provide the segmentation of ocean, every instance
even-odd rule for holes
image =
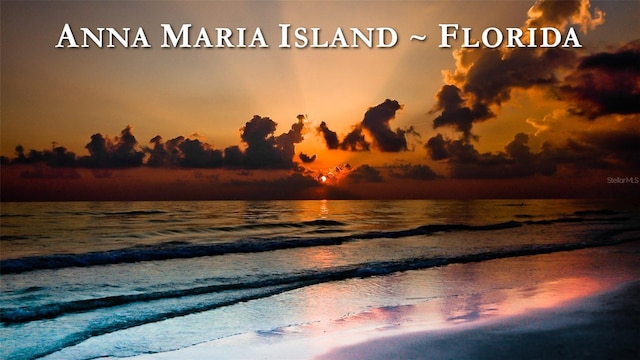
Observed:
[[[629,244],[640,239],[640,207],[632,202],[600,200],[351,201],[305,201],[89,202],[1,203],[0,353],[3,359],[90,359],[102,357],[123,357],[166,352],[207,342],[250,334],[265,338],[282,336],[308,324],[334,325],[348,317],[369,317],[380,309],[403,308],[449,296],[477,296],[484,292],[481,278],[464,295],[446,290],[472,270],[474,264],[509,259],[511,264],[501,276],[506,279],[511,271],[529,271],[535,277],[533,257]],[[436,280],[429,271],[456,266],[456,277]],[[390,326],[403,321],[386,318],[383,322]],[[619,276],[637,278],[637,272]],[[464,314],[458,308],[448,314]]]

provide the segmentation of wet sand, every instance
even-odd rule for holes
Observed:
[[[402,273],[397,276],[356,280],[365,282],[380,281],[386,292],[394,289],[399,305],[378,307],[337,317],[329,316],[310,323],[288,325],[281,328],[230,336],[174,351],[138,356],[142,359],[346,359],[634,359],[640,359],[640,242],[635,241],[623,245],[525,257],[502,259],[470,264],[457,264],[420,271]],[[328,283],[281,295],[307,298],[316,305],[310,309],[319,311],[358,300],[334,289],[337,284]],[[363,296],[357,292],[351,296]]]
[[[563,306],[499,320],[476,323],[467,327],[422,332],[381,338],[355,345],[337,349],[318,357],[317,359],[640,359],[640,281],[628,283],[613,291],[603,293]]]

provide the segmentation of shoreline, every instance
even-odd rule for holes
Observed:
[[[584,358],[639,358],[640,345],[634,344],[640,336],[640,277],[637,273],[639,244],[633,242],[622,245],[516,258],[495,260],[472,264],[458,264],[406,273],[398,279],[384,282],[383,286],[429,288],[426,293],[404,292],[406,298],[395,306],[372,307],[365,311],[315,322],[289,325],[269,330],[239,334],[166,352],[135,356],[134,359],[206,359],[214,357],[224,359],[387,359],[391,358],[476,359],[521,358],[525,359]],[[349,301],[334,294],[321,303],[330,307],[331,301]],[[410,302],[414,295],[422,295]]]
[[[558,359],[571,358],[594,359],[636,359],[640,357],[640,291],[640,278],[614,288],[561,306],[497,320],[482,321],[465,327],[423,331],[379,338],[361,343],[332,350],[315,358],[319,360],[340,359],[388,359],[392,358],[413,359],[421,358],[444,359]]]

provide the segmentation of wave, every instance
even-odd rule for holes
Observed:
[[[234,253],[252,253],[308,247],[340,245],[345,242],[357,240],[382,239],[393,239],[414,236],[426,236],[441,232],[470,231],[493,231],[520,227],[526,225],[548,225],[558,223],[572,223],[602,221],[611,222],[629,220],[623,217],[607,218],[565,217],[551,220],[541,220],[511,221],[493,224],[483,225],[449,224],[431,224],[403,230],[366,232],[335,236],[313,237],[278,236],[269,238],[246,238],[230,242],[206,244],[195,244],[184,241],[174,241],[151,245],[138,245],[126,248],[106,251],[75,254],[55,254],[3,260],[0,264],[0,274],[15,274],[38,270],[57,269],[72,267],[83,267],[98,266],[147,261],[157,261],[175,259],[182,259],[222,255]],[[345,225],[342,223],[329,220],[315,220],[301,223],[269,224],[248,224],[241,227],[284,226],[300,227],[305,226],[328,226]]]
[[[496,259],[535,255],[605,246],[611,246],[640,239],[636,237],[614,239],[614,236],[629,232],[640,232],[640,227],[607,230],[594,240],[580,242],[553,244],[523,245],[461,255],[432,257],[419,257],[388,261],[378,261],[333,267],[320,270],[308,270],[291,274],[278,274],[260,277],[252,280],[161,291],[113,296],[42,305],[35,307],[9,308],[2,309],[1,323],[14,324],[58,317],[69,313],[82,312],[128,304],[158,300],[178,298],[236,290],[261,289],[276,287],[286,288],[287,290],[326,282],[385,275],[401,271],[418,270],[448,265],[487,261]],[[210,304],[200,304],[197,311],[209,310],[227,303],[212,303]],[[164,317],[176,317],[183,313],[164,313]]]

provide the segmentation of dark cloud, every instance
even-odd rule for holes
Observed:
[[[243,164],[244,154],[239,146],[235,145],[225,148],[224,152],[224,156],[223,160],[226,167],[239,167]]]
[[[146,150],[150,155],[147,164],[154,167],[159,167],[167,165],[167,158],[168,154],[162,141],[162,138],[159,134],[150,140],[150,144],[154,144],[152,148],[147,148]]]
[[[489,153],[480,153],[475,148],[466,138],[456,140],[444,139],[440,133],[429,140],[425,146],[434,160],[446,159],[450,167],[452,176],[458,178],[511,178],[529,176],[533,175],[536,170],[535,155],[531,153],[528,144],[529,138],[527,134],[519,133],[514,138],[505,148],[505,152]]]
[[[373,138],[373,142],[376,148],[384,152],[398,152],[408,150],[407,145],[407,141],[405,137],[407,130],[400,129],[392,130],[390,127],[389,122],[395,118],[396,111],[402,109],[402,106],[395,100],[386,99],[383,103],[371,108],[366,112],[362,121],[361,126],[369,132]],[[414,131],[412,127],[409,131]]]
[[[293,158],[295,154],[295,145],[303,140],[303,132],[305,129],[304,120],[304,116],[298,115],[298,121],[294,123],[289,131],[278,136],[274,136],[277,125],[274,121],[267,117],[262,118],[256,114],[241,130],[241,138],[247,145],[244,155],[243,164],[249,168],[275,168],[284,169],[296,167]]]
[[[600,157],[604,157],[610,160],[614,164],[618,165],[623,168],[636,169],[640,169],[640,119],[628,120],[635,123],[630,128],[626,129],[595,132],[586,132],[580,135],[580,139],[586,144],[600,153]]]
[[[346,180],[351,183],[379,182],[383,182],[383,178],[380,171],[370,166],[365,164],[358,167],[349,172],[346,177]]]
[[[360,126],[356,126],[350,133],[346,135],[342,142],[340,144],[340,149],[344,150],[353,151],[370,151],[371,144],[366,140],[364,135]]]
[[[154,167],[167,167],[206,168],[216,168],[223,166],[223,155],[222,151],[214,149],[212,146],[197,139],[187,139],[182,136],[180,136],[163,143],[162,138],[158,135],[150,140],[151,148],[144,148],[149,155],[147,165]]]
[[[633,173],[640,169],[640,149],[637,145],[640,141],[640,125],[636,119],[632,119],[621,129],[597,132],[585,132],[579,133],[561,143],[544,142],[538,152],[533,152],[528,144],[529,136],[522,133],[516,134],[513,140],[505,146],[504,151],[492,153],[479,153],[468,139],[445,139],[440,133],[430,139],[425,146],[433,160],[445,160],[451,171],[451,176],[458,178],[514,178],[531,176],[537,174],[548,176],[556,174],[561,167],[573,174],[580,174],[589,169],[616,169]]]
[[[573,104],[570,109],[575,114],[584,115],[593,120],[598,117],[609,114],[635,114],[640,113],[640,65],[640,39],[620,47],[616,52],[603,52],[582,58],[576,70],[565,78],[565,83],[558,87],[560,98]]]
[[[302,142],[305,138],[303,136],[306,130],[304,122],[306,116],[302,115],[297,116],[298,121],[292,125],[290,130],[286,133],[284,133],[276,137],[276,145],[283,163],[287,164],[287,167],[293,167],[293,159],[295,155],[295,144]]]
[[[27,164],[43,163],[56,167],[70,167],[77,166],[98,169],[139,167],[145,164],[143,160],[147,157],[146,165],[152,167],[216,168],[221,167],[245,168],[284,169],[299,170],[295,158],[295,144],[300,143],[306,130],[305,116],[299,115],[289,131],[275,137],[277,124],[269,118],[256,115],[241,128],[241,139],[246,146],[242,147],[237,145],[231,146],[223,150],[216,149],[211,145],[197,138],[176,137],[164,142],[160,135],[153,137],[147,146],[140,146],[133,133],[132,127],[128,126],[113,140],[98,133],[94,134],[86,146],[89,155],[79,157],[54,143],[52,150],[39,151],[33,150],[27,153],[21,145],[17,145],[14,159],[7,159],[6,163]],[[315,156],[302,155],[301,160],[308,162],[315,160]]]
[[[447,148],[447,143],[444,138],[442,134],[438,134],[433,137],[429,139],[425,145],[425,147],[432,160],[441,160],[449,158],[450,156],[449,152]]]
[[[320,124],[317,129],[316,129],[318,133],[322,134],[328,149],[338,149],[340,145],[340,142],[336,133],[328,128],[327,124],[323,120]]]
[[[179,147],[183,155],[181,166],[193,168],[214,168],[222,166],[223,162],[223,158],[222,151],[211,148],[208,144],[204,143],[197,139],[187,139],[179,145]]]
[[[67,151],[65,147],[56,145],[56,143],[53,143],[52,150],[47,150],[39,151],[32,149],[26,154],[23,146],[20,145],[16,146],[15,151],[16,157],[12,160],[3,157],[3,163],[8,164],[12,163],[19,164],[30,164],[45,163],[52,167],[74,167],[76,164],[76,157],[75,153]]]
[[[539,167],[543,167],[549,172],[555,172],[558,166],[563,166],[576,173],[581,173],[588,169],[615,169],[632,173],[637,172],[640,167],[640,147],[636,144],[640,144],[640,122],[636,119],[629,122],[636,123],[621,129],[597,132],[585,132],[577,134],[574,138],[570,138],[559,144],[547,142],[543,144],[541,152],[537,155]]]
[[[432,125],[435,129],[448,125],[462,134],[459,139],[446,139],[439,133],[424,144],[432,160],[445,161],[450,167],[452,176],[460,178],[509,178],[530,176],[536,174],[553,175],[561,168],[576,171],[591,168],[608,168],[616,164],[626,169],[638,164],[632,160],[639,154],[628,145],[636,139],[637,130],[625,135],[619,130],[612,133],[596,131],[573,135],[563,143],[544,143],[538,153],[530,150],[528,134],[518,133],[502,152],[480,153],[475,148],[472,141],[480,139],[472,133],[473,124],[496,117],[494,111],[510,100],[513,89],[540,88],[566,102],[569,111],[592,119],[609,114],[635,114],[640,112],[640,60],[639,41],[635,41],[615,51],[579,57],[577,52],[561,48],[540,48],[534,51],[528,48],[468,48],[457,51],[454,55],[457,61],[457,70],[445,74],[447,84],[443,85],[436,95],[436,102],[431,112],[437,114]],[[585,33],[603,22],[604,14],[598,10],[592,11],[588,0],[559,2],[542,0],[537,2],[529,11],[525,27],[556,27],[562,31],[571,25],[579,25]]]
[[[434,128],[449,126],[462,133],[467,138],[471,137],[473,124],[495,117],[494,110],[510,100],[513,89],[528,89],[532,87],[541,87],[553,92],[563,84],[557,75],[576,66],[578,59],[576,52],[561,48],[541,48],[534,50],[527,48],[490,48],[480,47],[462,49],[456,52],[457,67],[455,71],[446,73],[447,82],[436,95],[436,103],[430,113],[438,113],[433,124]],[[578,24],[586,31],[602,23],[604,15],[597,10],[592,14],[587,0],[578,1],[539,1],[530,9],[526,27],[554,26],[562,31],[569,25]],[[573,92],[582,93],[578,88]]]
[[[528,89],[535,86],[551,89],[558,81],[556,74],[558,70],[570,67],[575,61],[576,57],[574,53],[567,50],[552,48],[537,52],[527,48],[516,48],[506,52],[500,49],[477,48],[461,50],[458,55],[460,63],[467,63],[469,67],[459,68],[450,76],[456,83],[443,85],[436,95],[436,102],[430,113],[439,113],[433,124],[434,128],[445,126],[452,126],[455,130],[463,133],[465,137],[470,137],[473,124],[487,120],[496,116],[491,108],[500,106],[511,98],[512,89]]]
[[[431,113],[441,111],[440,115],[434,119],[433,124],[434,129],[447,125],[452,126],[455,130],[463,133],[465,137],[471,137],[471,132],[472,124],[477,121],[481,121],[494,116],[485,104],[475,103],[472,108],[465,105],[465,101],[460,97],[460,89],[454,85],[444,85],[436,96],[437,101]]]
[[[132,132],[132,127],[128,126],[122,130],[120,136],[116,137],[113,141],[98,133],[91,136],[91,140],[85,147],[89,152],[89,156],[82,157],[77,161],[83,166],[97,168],[101,168],[112,167],[116,168],[125,167],[134,167],[142,165],[145,154],[143,150],[137,150],[138,143]]]
[[[240,129],[241,133],[241,140],[247,144],[244,159],[244,165],[250,168],[258,168],[271,167],[282,161],[276,147],[276,141],[274,134],[277,125],[274,121],[267,117],[263,118],[258,115],[256,115]]]
[[[315,161],[317,156],[314,154],[311,156],[301,152],[299,155],[300,160],[304,163],[311,163]]]
[[[369,109],[365,112],[363,120],[359,123],[353,126],[351,131],[340,141],[336,133],[328,128],[326,123],[322,122],[316,130],[322,135],[328,148],[331,149],[339,149],[349,151],[369,151],[372,147],[384,152],[398,152],[408,150],[407,135],[420,136],[414,128],[410,127],[406,129],[391,129],[390,123],[395,117],[396,112],[403,107],[395,100],[386,99],[383,103],[377,105]],[[366,135],[371,136],[370,140],[366,139]]]

